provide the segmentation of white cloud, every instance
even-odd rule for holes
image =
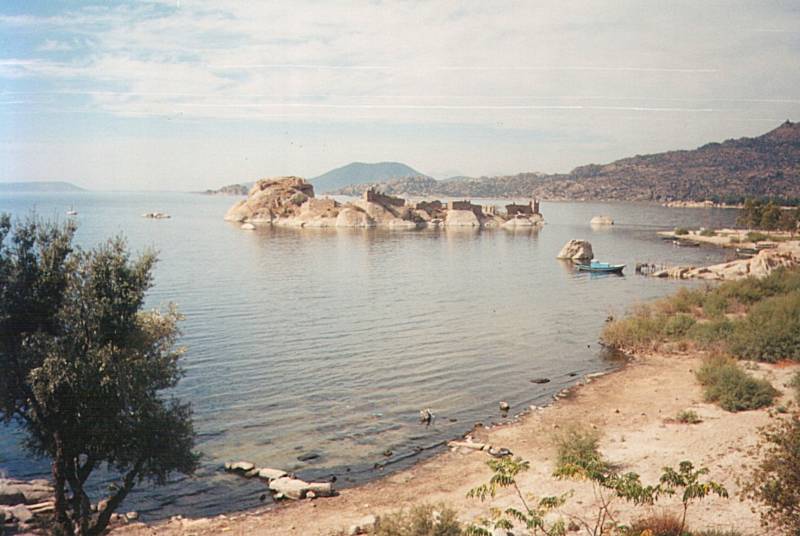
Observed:
[[[639,0],[564,2],[557,1],[515,2],[444,1],[415,3],[341,2],[270,3],[245,1],[167,0],[95,5],[52,16],[0,15],[0,29],[22,30],[40,38],[36,48],[0,61],[0,79],[26,82],[21,89],[6,89],[9,104],[0,104],[1,114],[108,114],[115,117],[180,118],[184,120],[349,125],[356,129],[374,125],[464,125],[507,129],[497,156],[474,158],[470,143],[453,139],[448,158],[472,162],[463,168],[475,174],[529,169],[562,170],[591,159],[601,160],[633,153],[677,147],[763,130],[766,124],[797,116],[800,107],[797,33],[786,31],[800,26],[800,13],[759,2],[662,2]],[[543,132],[564,144],[562,149],[524,150],[515,140],[516,133]],[[416,148],[430,168],[452,166],[421,143]],[[347,148],[339,143],[337,157],[343,161],[369,156],[347,154]],[[379,149],[374,141],[374,154],[397,159]],[[584,140],[601,140],[588,149]]]

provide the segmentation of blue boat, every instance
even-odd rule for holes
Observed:
[[[599,273],[622,273],[622,272],[626,264],[612,264],[593,260],[588,264],[577,264],[577,269],[580,271],[585,271]]]

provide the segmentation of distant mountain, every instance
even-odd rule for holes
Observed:
[[[395,162],[367,163],[356,162],[334,169],[310,180],[314,186],[316,193],[327,193],[349,185],[381,182],[398,177],[425,177],[425,175],[404,164]]]
[[[602,165],[592,164],[579,167],[566,174],[547,175],[536,173],[525,173],[509,176],[449,179],[445,181],[423,180],[410,178],[386,182],[377,186],[386,193],[419,196],[480,197],[538,197],[546,199],[585,200],[672,201],[706,201],[738,202],[747,197],[790,199],[800,199],[800,124],[788,121],[760,137],[730,140],[720,143],[710,143],[693,150],[682,150],[630,157]],[[337,190],[342,193],[357,193],[362,187],[357,185]]]
[[[5,192],[73,192],[84,191],[86,190],[71,183],[60,181],[32,181],[30,182],[0,182],[0,191]]]

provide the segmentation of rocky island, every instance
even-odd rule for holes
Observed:
[[[537,199],[525,204],[511,203],[505,206],[505,212],[492,205],[486,206],[474,204],[470,201],[452,201],[444,202],[437,200],[412,201],[383,194],[372,188],[365,190],[361,199],[343,203],[331,198],[315,198],[313,185],[300,177],[278,177],[258,180],[250,190],[247,198],[238,202],[228,210],[224,220],[240,223],[251,230],[254,226],[269,225],[292,227],[336,228],[356,228],[383,227],[393,229],[410,229],[445,226],[450,227],[503,228],[510,229],[535,227],[544,224]]]

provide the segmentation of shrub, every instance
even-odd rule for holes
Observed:
[[[766,507],[761,514],[763,524],[777,529],[779,533],[800,534],[800,419],[796,417],[778,422],[762,432],[762,441],[759,446],[761,461],[747,480],[742,491],[742,497],[762,503]]]
[[[697,378],[704,388],[704,395],[707,402],[713,402],[719,404],[723,409],[733,412],[763,408],[771,405],[779,393],[768,381],[752,377],[743,370],[734,359],[724,356],[713,356],[706,360],[696,374]]]
[[[752,231],[747,233],[746,237],[747,241],[752,242],[757,242],[769,240],[770,237],[767,234],[759,232]]]
[[[689,230],[685,228],[679,227],[674,230],[674,234],[678,236],[684,236],[689,234]]]
[[[666,336],[675,338],[682,337],[687,334],[697,321],[691,316],[686,314],[680,313],[668,318],[664,324],[663,329]]]
[[[706,316],[713,318],[719,318],[725,315],[730,307],[731,298],[726,292],[709,292],[705,297],[703,304],[703,311]]]
[[[708,529],[710,530],[694,531],[691,534],[691,536],[744,536],[744,534],[738,531],[734,530],[726,530]]]
[[[734,327],[732,322],[725,318],[703,322],[696,322],[687,333],[688,337],[699,344],[704,347],[711,347],[719,343],[723,343],[729,338],[733,331]]]
[[[700,236],[708,237],[712,237],[716,236],[716,231],[712,229],[703,229],[699,232]]]
[[[654,315],[648,308],[642,308],[631,316],[622,320],[609,323],[605,326],[601,337],[605,344],[618,348],[627,348],[631,349],[649,347],[655,342],[662,337],[663,317]]]
[[[596,430],[574,425],[557,434],[554,438],[557,451],[556,470],[569,466],[575,466],[585,469],[591,469],[597,471],[603,471],[610,467],[608,463],[604,461],[599,449],[600,433]]]
[[[428,504],[415,506],[408,510],[403,510],[381,517],[376,525],[374,533],[375,536],[459,536],[463,534],[463,529],[457,518],[456,511],[444,505],[432,505]]]
[[[704,294],[703,290],[693,290],[683,287],[673,295],[657,302],[659,311],[665,314],[672,314],[676,312],[685,313],[691,313],[697,308],[703,306]]]
[[[632,523],[627,533],[630,536],[639,536],[642,534],[649,534],[653,536],[683,536],[687,533],[682,532],[682,523],[680,517],[672,513],[664,512],[650,515],[639,519]]]
[[[736,322],[730,349],[735,356],[750,359],[773,362],[783,359],[800,360],[800,292],[796,291],[784,296],[775,296],[754,305],[745,319]]]
[[[736,244],[740,243],[741,241],[739,237],[737,236],[733,236],[729,238],[729,243]]]
[[[688,424],[697,424],[703,421],[696,412],[692,410],[682,410],[676,417],[676,421],[681,423]]]

